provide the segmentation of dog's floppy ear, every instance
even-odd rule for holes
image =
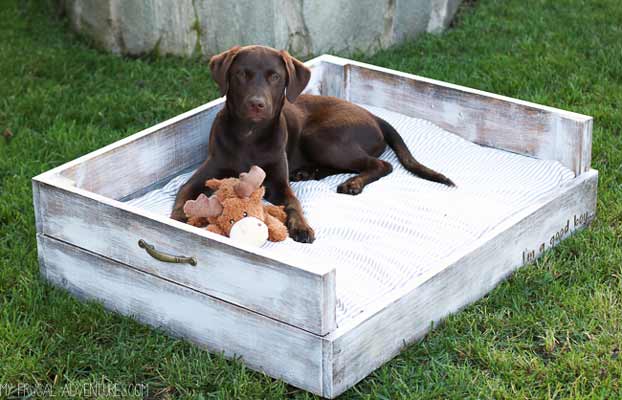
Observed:
[[[283,50],[279,52],[284,61],[288,75],[288,80],[286,92],[287,94],[287,98],[290,102],[294,102],[308,84],[312,72],[300,61],[293,57],[286,51]]]
[[[239,46],[235,46],[228,50],[212,57],[209,62],[209,65],[213,78],[220,88],[221,96],[227,95],[228,87],[228,72],[231,65],[241,47]]]

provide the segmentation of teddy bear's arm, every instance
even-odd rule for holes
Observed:
[[[221,235],[225,235],[224,231],[217,225],[213,224],[209,224],[205,229],[206,229],[211,232]]]
[[[271,215],[267,214],[266,213],[264,221],[268,228],[268,236],[269,234],[268,240],[275,242],[281,241],[285,240],[288,236],[288,231],[286,226],[280,221],[276,218]]]
[[[205,186],[215,191],[219,189],[223,182],[223,180],[219,179],[210,179],[205,182]]]
[[[208,223],[208,219],[204,217],[189,217],[187,221],[188,224],[197,227],[204,227],[209,224]]]
[[[282,206],[268,205],[264,205],[264,209],[265,213],[274,217],[283,223],[285,223],[287,216],[284,210],[284,207]]]

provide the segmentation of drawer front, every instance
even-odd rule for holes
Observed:
[[[335,270],[319,273],[291,266],[261,255],[226,244],[226,239],[213,239],[208,232],[162,217],[141,214],[134,209],[123,204],[67,185],[62,182],[52,183],[35,180],[34,187],[38,232],[148,273],[311,332],[318,335],[325,335],[335,328]],[[179,263],[167,262],[155,258],[157,251],[171,255],[192,258],[196,265],[186,262]]]
[[[202,294],[195,291],[130,268],[106,258],[85,251],[42,235],[37,235],[42,274],[50,282],[68,290],[81,299],[100,301],[107,308],[184,338],[217,353],[222,353],[227,357],[242,357],[243,362],[253,369],[261,371],[301,388],[321,395],[322,354],[324,339],[312,334]]]

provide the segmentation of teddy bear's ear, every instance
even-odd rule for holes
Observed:
[[[206,181],[205,186],[211,189],[216,190],[221,186],[222,182],[222,180],[216,179],[210,179]]]

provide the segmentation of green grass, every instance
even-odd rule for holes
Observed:
[[[622,362],[617,353],[622,344],[622,72],[622,7],[619,0],[481,0],[472,7],[463,7],[454,28],[441,36],[428,36],[359,60],[594,116],[593,166],[600,171],[598,218],[588,230],[569,239],[532,266],[525,267],[483,299],[446,321],[443,325],[346,393],[343,398],[616,398],[622,393]],[[312,396],[244,367],[240,362],[227,360],[103,310],[98,304],[83,304],[41,281],[38,272],[30,180],[32,176],[215,98],[217,93],[204,62],[169,58],[124,59],[99,52],[69,32],[65,23],[46,11],[43,1],[0,0],[0,133],[9,128],[15,135],[9,144],[0,137],[0,384],[51,384],[59,395],[67,384],[112,382],[121,384],[148,383],[150,395],[156,398],[307,398]]]

